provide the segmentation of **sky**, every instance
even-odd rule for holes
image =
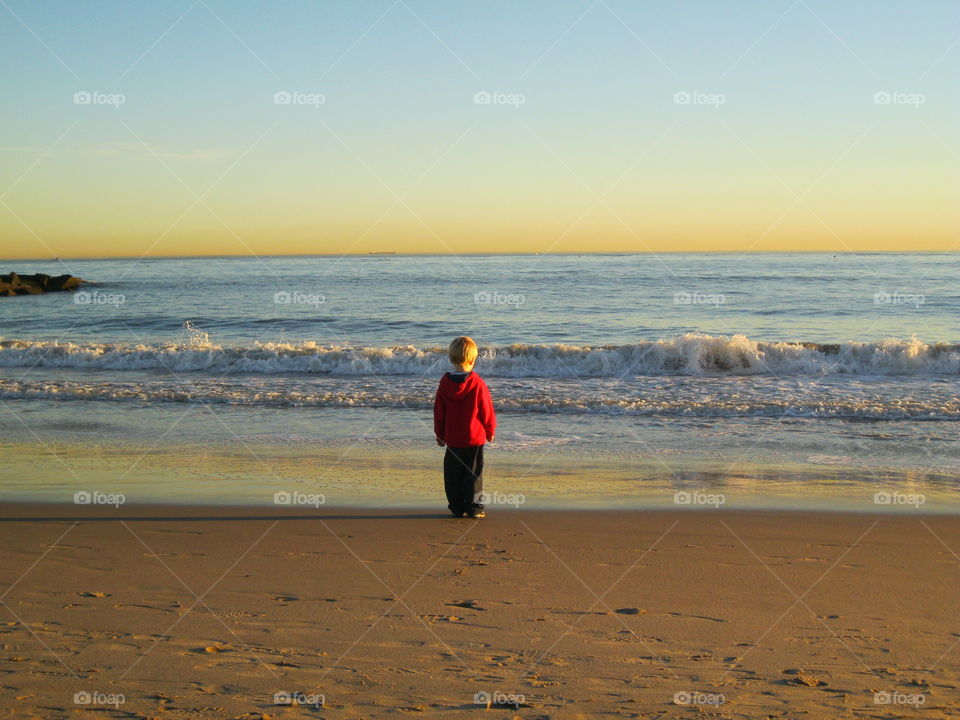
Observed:
[[[900,2],[795,0],[644,2],[609,0],[270,2],[200,0],[1,0],[0,10],[0,258],[409,252],[431,253],[717,251],[954,251],[960,242],[957,79],[960,4],[946,0]]]

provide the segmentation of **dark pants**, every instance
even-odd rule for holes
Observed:
[[[483,506],[479,501],[482,490],[483,452],[484,445],[458,448],[447,447],[443,463],[445,491],[450,511],[457,515],[482,510]]]

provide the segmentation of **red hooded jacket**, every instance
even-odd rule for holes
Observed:
[[[447,373],[441,378],[436,394],[434,408],[434,424],[436,437],[450,447],[463,447],[483,445],[495,434],[496,418],[490,394],[485,382],[474,371],[467,374],[459,373]]]

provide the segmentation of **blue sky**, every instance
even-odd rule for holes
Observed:
[[[586,249],[950,249],[957,238],[957,46],[960,6],[947,2],[414,2],[3,2],[0,37],[5,102],[0,110],[0,194],[0,230],[13,256],[206,252],[365,252],[371,249],[434,251],[456,248],[580,251]],[[276,105],[278,90],[324,97],[321,105]],[[122,105],[74,103],[77,91],[124,97]],[[501,93],[504,104],[477,105],[477,92]],[[678,92],[707,102],[677,103]],[[878,91],[894,100],[877,104]]]

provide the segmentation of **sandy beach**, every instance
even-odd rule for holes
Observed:
[[[346,718],[471,716],[482,710],[491,717],[550,718],[624,717],[827,718],[953,718],[958,701],[957,618],[960,524],[955,517],[795,512],[719,511],[542,512],[494,510],[485,520],[454,520],[432,510],[401,512],[151,506],[102,507],[7,503],[2,506],[2,718],[92,717],[179,718],[341,717]]]
[[[750,2],[338,2],[0,0],[0,54],[6,62],[0,192],[0,720],[313,720],[492,719],[960,720],[960,222],[960,127],[957,123],[958,3]]]

